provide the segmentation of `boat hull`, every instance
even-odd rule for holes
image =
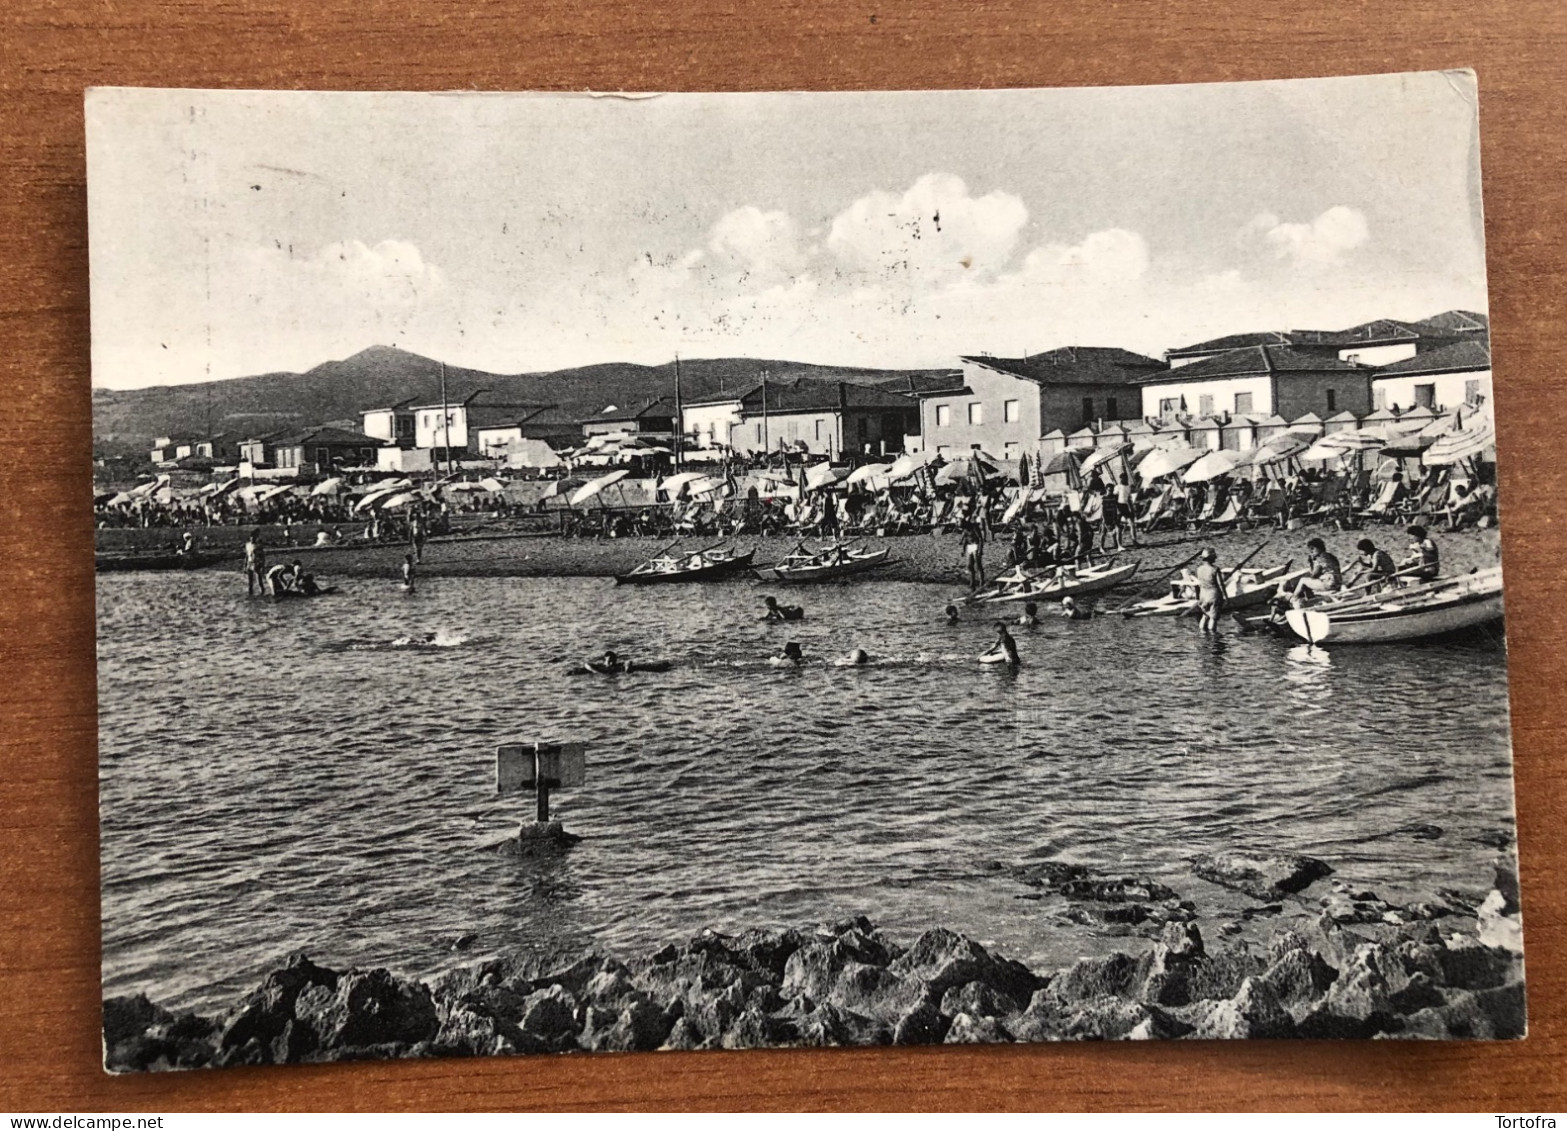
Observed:
[[[1259,573],[1254,585],[1226,595],[1223,611],[1235,613],[1265,605],[1277,591],[1280,585],[1289,585],[1308,572],[1303,569],[1285,573],[1287,567],[1279,567]],[[1168,616],[1190,616],[1198,614],[1198,605],[1195,599],[1167,596],[1140,603],[1122,612],[1128,618]]]
[[[615,577],[616,585],[641,585],[715,580],[748,570],[754,556],[754,550],[742,555],[690,569],[667,571],[633,572]]]
[[[1504,615],[1503,595],[1499,592],[1467,593],[1445,601],[1436,601],[1410,608],[1393,607],[1338,614],[1322,609],[1293,609],[1286,615],[1291,631],[1302,640],[1321,645],[1396,643],[1449,635],[1501,621]],[[1327,620],[1327,632],[1314,631],[1307,614]]]
[[[1081,576],[1061,582],[1052,581],[1030,591],[1018,591],[994,595],[981,599],[983,603],[994,604],[1029,601],[1057,601],[1067,596],[1077,597],[1106,591],[1130,579],[1139,569],[1137,562],[1088,576]]]
[[[770,580],[790,584],[826,581],[866,572],[890,564],[890,551],[882,550],[865,557],[838,563],[798,567],[794,568],[775,566],[770,570]]]

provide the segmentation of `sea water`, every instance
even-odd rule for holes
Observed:
[[[1505,655],[1500,646],[1383,646],[1316,650],[1265,637],[1202,638],[1191,620],[1101,618],[1012,629],[1024,661],[1018,671],[974,662],[995,637],[993,621],[974,609],[955,627],[943,622],[950,588],[869,580],[789,591],[808,611],[803,623],[763,624],[761,589],[746,581],[615,589],[606,579],[431,579],[407,596],[389,582],[351,580],[317,601],[248,599],[232,573],[115,574],[98,578],[104,994],[143,992],[169,1007],[216,1009],[296,949],[327,965],[382,965],[415,977],[523,949],[639,954],[702,931],[808,923],[862,913],[904,941],[935,924],[960,931],[1040,969],[1125,943],[1076,924],[995,866],[1048,858],[1084,863],[1099,874],[1149,876],[1218,915],[1249,903],[1190,874],[1194,855],[1238,846],[1312,854],[1387,898],[1430,898],[1444,888],[1483,892],[1490,885],[1497,837],[1513,827]],[[494,795],[495,746],[533,740],[582,740],[588,747],[587,784],[552,798],[553,813],[584,840],[560,859],[518,860],[491,850],[532,813],[533,799]],[[609,647],[630,658],[674,661],[667,673],[568,677],[566,668]],[[766,663],[793,639],[807,663],[782,670]],[[862,668],[835,664],[857,646],[872,657]]]

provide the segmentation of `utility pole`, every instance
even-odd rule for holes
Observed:
[[[682,464],[683,446],[683,418],[680,361],[677,351],[675,355],[674,388],[675,392],[675,429],[673,459],[675,473],[680,472]]]
[[[452,475],[453,469],[453,464],[450,441],[450,422],[445,363],[440,362],[440,386],[442,413],[442,423],[443,445],[446,454],[447,472],[448,477]]]
[[[761,397],[762,419],[762,449],[764,456],[770,455],[770,443],[767,396],[767,372],[763,371],[761,378]]]

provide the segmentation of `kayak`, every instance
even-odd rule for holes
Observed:
[[[720,578],[744,571],[750,567],[755,550],[743,554],[715,549],[678,556],[662,556],[643,562],[627,573],[616,577],[615,584],[644,584],[709,580]]]
[[[1370,596],[1288,610],[1286,618],[1292,633],[1313,645],[1404,642],[1451,634],[1500,622],[1504,616],[1501,568],[1497,566],[1483,571],[1399,590],[1387,590]]]
[[[765,568],[771,580],[787,583],[809,582],[835,579],[879,568],[890,563],[890,550],[852,549],[841,546],[835,546],[819,551],[798,551]]]
[[[1080,569],[1066,567],[1065,573],[1035,575],[1014,580],[999,579],[1003,584],[982,592],[973,599],[983,603],[1002,603],[1024,601],[1059,600],[1068,596],[1077,597],[1101,592],[1114,588],[1132,577],[1140,567],[1136,562],[1118,566],[1112,561]]]
[[[1261,569],[1243,569],[1226,581],[1225,611],[1236,612],[1266,604],[1282,585],[1289,586],[1309,571],[1302,569],[1290,571],[1290,562],[1282,565]],[[1172,593],[1137,603],[1120,611],[1124,617],[1183,616],[1197,615],[1198,607],[1195,597],[1178,592],[1186,586],[1178,579],[1172,582]]]

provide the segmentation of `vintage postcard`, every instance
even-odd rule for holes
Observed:
[[[1475,74],[1445,72],[1249,83],[1061,90],[592,96],[93,89],[88,96],[105,1066],[115,1072],[345,1059],[676,1049],[1167,1038],[1518,1039],[1526,1030]]]

